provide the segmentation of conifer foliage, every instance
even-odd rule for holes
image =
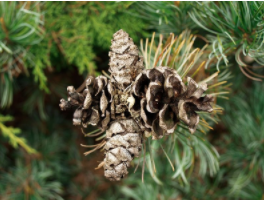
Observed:
[[[71,199],[152,199],[183,199],[250,200],[263,199],[263,101],[263,34],[264,2],[121,2],[0,2],[0,199],[34,199],[38,200]],[[60,99],[64,99],[60,103],[62,109],[71,111],[61,111],[58,105]],[[119,182],[111,182],[106,179],[114,180]]]

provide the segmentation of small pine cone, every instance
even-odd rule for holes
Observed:
[[[90,76],[86,82],[86,89],[84,89],[82,93],[78,93],[73,86],[68,86],[67,90],[68,94],[68,100],[61,99],[59,107],[63,110],[75,109],[73,117],[73,125],[80,125],[82,124],[85,128],[89,124],[100,127],[103,131],[106,129],[110,120],[110,105],[109,103],[113,97],[114,93],[114,89],[112,87],[112,83],[108,84],[109,82],[106,77],[102,76],[98,76],[97,78]]]
[[[199,122],[199,117],[196,111],[205,111],[210,112],[213,110],[210,104],[213,99],[207,95],[202,98],[202,94],[207,90],[207,85],[205,84],[198,85],[194,80],[188,77],[188,85],[186,87],[181,78],[177,73],[176,70],[166,67],[156,67],[156,68],[145,70],[137,76],[133,88],[133,92],[135,96],[141,98],[140,103],[141,106],[140,115],[146,128],[151,130],[152,132],[153,139],[162,138],[164,134],[168,134],[173,133],[177,125],[181,120],[188,126],[191,133],[194,133]]]
[[[112,44],[110,48],[111,50],[109,53],[110,58],[109,67],[110,65],[109,72],[110,72],[112,77],[111,81],[120,89],[123,90],[128,86],[134,81],[136,76],[142,71],[144,67],[143,62],[143,58],[139,56],[139,51],[137,47],[134,43],[132,38],[130,38],[128,34],[122,30],[120,30],[113,35]]]
[[[125,120],[120,120],[114,121],[106,132],[106,144],[104,148],[105,150],[104,168],[105,172],[105,177],[112,181],[118,181],[126,176],[128,173],[127,169],[130,165],[130,163],[134,157],[139,157],[140,152],[142,147],[142,133],[140,128],[137,124],[133,119],[127,119]]]

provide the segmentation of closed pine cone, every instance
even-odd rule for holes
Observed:
[[[107,142],[104,148],[105,150],[105,154],[104,165],[105,175],[109,180],[114,181],[118,181],[124,177],[128,174],[127,167],[129,167],[131,162],[134,157],[139,157],[142,146],[142,133],[139,126],[137,124],[133,119],[127,119],[125,120],[118,120],[113,122],[110,127],[106,132],[106,140]]]

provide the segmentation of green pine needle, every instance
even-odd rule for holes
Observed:
[[[32,154],[36,154],[37,152],[36,150],[30,147],[27,143],[25,138],[17,136],[17,135],[21,133],[21,130],[18,128],[8,127],[4,125],[4,122],[8,122],[13,120],[13,117],[9,116],[4,116],[0,115],[0,129],[3,136],[9,139],[9,143],[15,148],[19,148],[17,147],[20,146],[24,149],[29,153]]]

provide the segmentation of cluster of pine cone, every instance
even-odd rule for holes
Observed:
[[[62,99],[60,104],[61,110],[75,109],[73,117],[73,124],[85,127],[89,124],[99,127],[102,131],[106,131],[105,143],[103,147],[105,151],[105,159],[100,165],[104,167],[105,175],[109,180],[116,181],[120,180],[128,174],[127,170],[133,158],[139,156],[142,146],[142,141],[144,133],[151,134],[153,139],[158,139],[166,135],[173,133],[177,125],[181,121],[187,125],[191,133],[194,133],[199,122],[199,116],[195,111],[203,111],[210,112],[213,110],[210,104],[212,97],[202,94],[208,89],[206,84],[198,85],[194,80],[188,77],[187,86],[184,83],[181,78],[174,69],[162,66],[151,69],[144,70],[143,59],[139,56],[139,52],[137,47],[127,33],[122,30],[120,30],[114,34],[111,47],[110,55],[109,72],[112,74],[110,79],[104,76],[93,77],[89,77],[86,82],[86,88],[79,94],[72,85],[67,88],[68,96],[68,101]]]

